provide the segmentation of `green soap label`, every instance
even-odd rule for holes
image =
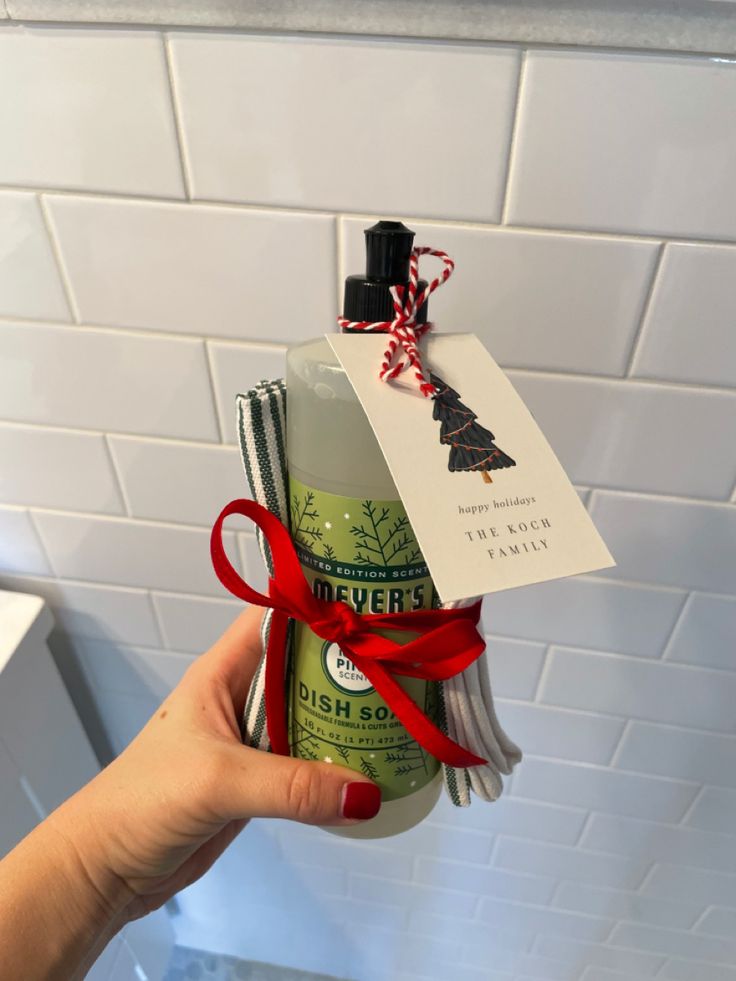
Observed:
[[[350,498],[311,489],[292,477],[289,481],[291,531],[304,574],[317,598],[346,602],[358,613],[393,613],[432,608],[436,600],[432,582],[401,502]],[[289,719],[292,756],[337,763],[362,772],[380,785],[385,802],[416,792],[433,778],[441,765],[413,739],[366,678],[338,645],[321,639],[306,626],[297,622],[294,631]],[[397,681],[435,723],[438,715],[437,683],[398,676]],[[403,634],[393,631],[387,634],[401,643],[408,638]]]

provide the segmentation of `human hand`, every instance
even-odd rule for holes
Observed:
[[[380,806],[380,789],[361,774],[336,765],[288,758],[245,747],[241,741],[239,721],[248,690],[261,654],[259,608],[246,609],[213,647],[189,668],[183,679],[125,751],[101,773],[48,819],[59,836],[72,845],[83,865],[85,875],[99,895],[99,907],[124,922],[151,911],[205,873],[251,817],[275,817],[322,825],[345,825],[374,816]]]

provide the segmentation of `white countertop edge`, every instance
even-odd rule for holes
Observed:
[[[2,672],[16,651],[33,631],[40,643],[45,642],[54,625],[53,617],[43,598],[33,595],[0,590],[0,684],[2,684]]]
[[[337,0],[185,0],[118,0],[0,0],[0,19],[33,23],[145,26],[256,31],[387,36],[457,40],[690,52],[728,56],[736,54],[736,2],[729,0],[565,0],[564,4],[539,0]]]

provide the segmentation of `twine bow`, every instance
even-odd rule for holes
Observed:
[[[289,756],[284,685],[288,619],[298,619],[326,641],[334,642],[352,660],[410,734],[427,752],[447,765],[460,768],[480,765],[486,762],[443,734],[400,685],[394,675],[419,678],[429,681],[445,680],[464,670],[480,656],[486,645],[477,628],[480,615],[480,601],[469,607],[386,614],[359,615],[345,602],[320,600],[314,596],[303,573],[288,530],[276,516],[253,500],[235,500],[226,506],[211,529],[211,557],[217,577],[232,594],[247,602],[274,609],[266,656],[265,691],[267,726],[273,752]],[[266,596],[256,591],[244,581],[230,563],[221,540],[224,520],[234,513],[251,519],[262,531],[271,549],[274,570]],[[381,635],[381,629],[418,634],[404,645]]]
[[[390,290],[394,305],[394,317],[393,321],[375,322],[364,321],[352,322],[343,317],[338,317],[338,323],[342,330],[377,332],[387,332],[390,337],[383,355],[379,377],[384,382],[395,378],[408,368],[412,366],[421,394],[426,397],[433,397],[436,393],[435,387],[426,377],[417,341],[434,326],[431,322],[416,324],[416,315],[430,295],[450,277],[456,264],[445,252],[427,247],[414,247],[410,257],[408,286],[391,286]],[[432,281],[417,295],[418,273],[418,263],[420,255],[430,255],[441,259],[444,265],[442,273]],[[398,360],[397,352],[401,348],[407,360]]]

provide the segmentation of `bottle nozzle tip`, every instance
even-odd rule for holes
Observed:
[[[399,221],[380,220],[373,226],[365,230],[366,242],[366,276],[370,279],[378,280],[393,284],[407,282],[409,274],[409,262],[415,233]]]

